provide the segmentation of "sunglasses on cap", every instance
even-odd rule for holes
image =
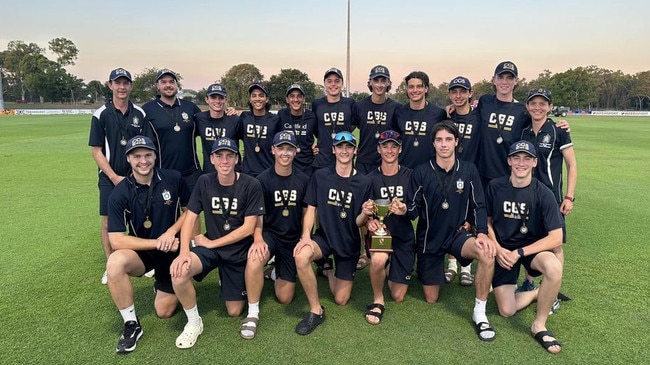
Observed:
[[[381,141],[388,140],[394,140],[399,141],[400,137],[401,137],[399,133],[395,131],[389,130],[381,133],[379,138]]]
[[[349,143],[355,146],[357,145],[357,143],[356,139],[352,133],[346,131],[342,131],[337,133],[336,133],[333,139],[333,144],[336,145],[345,142]]]

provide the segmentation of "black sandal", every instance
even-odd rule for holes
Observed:
[[[376,323],[370,322],[367,317],[365,317],[367,322],[372,325],[376,325],[380,324],[385,310],[385,306],[383,304],[377,303],[373,303],[367,306],[367,308],[366,313],[365,311],[364,316],[372,316],[376,317],[379,321]],[[373,311],[373,309],[377,309],[381,310],[379,312]]]

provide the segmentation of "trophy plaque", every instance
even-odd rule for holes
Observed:
[[[390,214],[389,207],[392,202],[388,199],[378,199],[374,201],[376,209],[376,215],[378,216],[381,226],[378,230],[372,232],[369,250],[371,252],[392,252],[392,238],[384,223],[384,219]]]

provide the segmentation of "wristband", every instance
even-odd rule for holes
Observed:
[[[565,200],[570,200],[568,201],[574,202],[575,200],[575,198],[567,195],[567,196],[564,197]]]

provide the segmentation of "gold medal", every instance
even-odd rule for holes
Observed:
[[[378,139],[379,139],[380,135],[381,135],[379,131],[376,131],[375,134],[375,138]]]
[[[496,142],[499,144],[502,144],[503,143],[503,139],[502,136],[499,135],[497,139],[496,138]]]
[[[444,201],[441,206],[443,208],[441,209],[447,210],[449,207],[449,203],[446,201]]]
[[[254,149],[256,153],[257,152],[260,152],[261,149],[260,148],[257,144]]]
[[[120,142],[120,143],[122,146],[126,146],[127,142],[125,138],[123,136]]]
[[[174,131],[179,132],[181,129],[181,127],[177,124],[173,127]]]
[[[333,131],[331,135],[331,136],[333,140],[336,135],[335,131],[334,133]]]
[[[458,149],[458,153],[462,153],[464,149],[463,146],[458,146],[457,151]]]
[[[152,227],[152,223],[148,218],[144,221],[143,225],[145,229],[150,229]]]
[[[419,142],[416,138],[416,140],[414,140],[413,145],[414,147],[418,147],[419,146]]]
[[[520,228],[520,232],[523,234],[527,234],[528,230],[528,228],[524,225]]]
[[[228,223],[230,222],[225,221],[227,222],[223,225],[223,228],[225,231],[229,231],[231,228],[230,224]]]
[[[345,210],[342,210],[340,214],[340,216],[343,220],[344,219],[347,217],[347,214]]]
[[[290,213],[288,208],[285,207],[282,212],[282,216],[284,217],[288,217]]]
[[[297,153],[300,153],[301,151],[300,147],[297,147],[296,150]]]

